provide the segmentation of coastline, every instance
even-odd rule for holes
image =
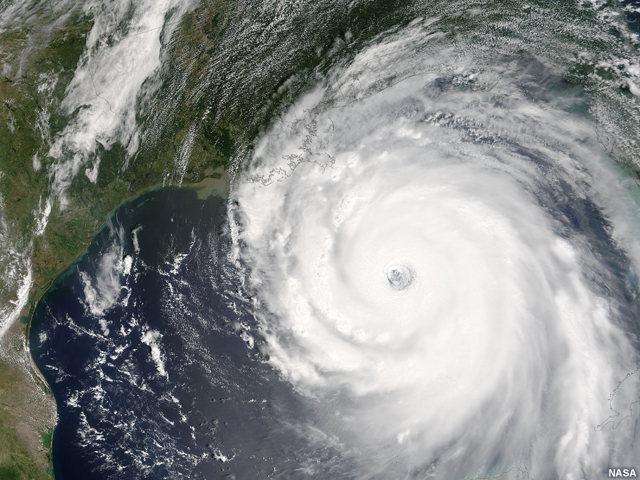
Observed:
[[[101,232],[115,212],[126,203],[134,201],[142,195],[158,190],[169,187],[194,190],[199,200],[203,200],[211,196],[216,196],[227,199],[231,183],[227,171],[220,167],[216,169],[209,169],[205,173],[205,178],[195,183],[184,183],[180,185],[167,185],[163,183],[150,186],[145,188],[126,198],[106,214],[103,221],[93,234],[92,239]],[[52,398],[57,412],[57,404],[51,388],[44,376],[37,366],[33,358],[30,345],[30,336],[32,321],[38,305],[42,299],[59,278],[71,267],[84,257],[88,248],[84,248],[73,260],[56,274],[33,303],[33,307],[29,311],[26,326],[25,352],[29,360],[32,377],[44,388],[45,394]],[[56,422],[51,429],[51,436],[47,450],[51,472],[51,478],[55,478],[55,472],[53,466],[53,456],[52,452],[56,425],[58,421],[56,417]]]
[[[57,403],[50,387],[44,376],[35,363],[31,354],[30,341],[30,337],[31,321],[33,316],[33,312],[26,327],[26,336],[25,345],[26,353],[30,363],[32,375],[35,375],[35,378],[41,382],[45,390],[45,394],[51,396],[56,409],[56,418],[57,416]],[[51,471],[51,475],[55,480],[55,474],[53,470],[52,448],[55,430],[55,423],[51,429],[51,434],[47,451],[49,459],[49,467]],[[35,313],[35,306],[33,310]]]

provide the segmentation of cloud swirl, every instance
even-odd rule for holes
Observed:
[[[230,216],[239,260],[246,268],[247,280],[267,342],[270,362],[300,391],[326,405],[326,429],[349,445],[360,468],[356,478],[452,478],[497,476],[507,472],[503,478],[597,478],[608,465],[632,464],[634,421],[620,422],[616,428],[596,428],[615,411],[627,409],[638,397],[637,379],[630,375],[613,398],[612,391],[637,365],[635,286],[637,214],[630,190],[633,182],[618,171],[599,142],[593,120],[584,112],[585,96],[564,82],[553,67],[523,56],[484,55],[482,61],[442,41],[444,36],[422,21],[390,35],[361,52],[351,63],[334,68],[322,84],[299,100],[258,143],[248,176],[235,186]]]

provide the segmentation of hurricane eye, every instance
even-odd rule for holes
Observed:
[[[386,278],[391,288],[399,291],[407,289],[411,284],[413,282],[414,276],[413,270],[405,265],[397,264],[389,266],[386,270]]]

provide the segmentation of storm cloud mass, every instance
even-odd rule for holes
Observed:
[[[56,0],[46,8],[84,14],[86,45],[59,100],[67,119],[53,134],[50,103],[38,107],[43,146],[27,165],[47,180],[27,214],[35,220],[30,248],[12,242],[4,197],[0,196],[0,262],[8,266],[0,276],[15,292],[15,301],[1,307],[0,338],[28,302],[33,279],[29,249],[81,205],[90,214],[84,193],[92,193],[101,209],[101,192],[135,196],[112,211],[84,254],[56,280],[35,309],[28,347],[56,397],[59,414],[51,452],[56,474],[71,478],[145,478],[417,479],[602,479],[611,467],[639,471],[640,334],[640,102],[639,8],[628,2],[534,0],[530,2],[366,0],[101,1]],[[0,28],[29,18],[31,1],[0,2]],[[51,95],[60,79],[54,74],[37,77],[39,94]]]
[[[506,474],[510,478],[599,478],[610,465],[632,465],[638,454],[636,420],[628,418],[638,393],[636,279],[638,218],[633,181],[621,173],[598,140],[595,122],[586,112],[587,95],[563,80],[552,59],[506,54],[511,44],[497,45],[493,52],[467,44],[452,44],[433,20],[418,19],[407,27],[389,32],[349,61],[334,67],[318,86],[299,99],[263,137],[253,152],[253,166],[235,188],[230,216],[236,240],[236,259],[246,272],[247,288],[253,294],[270,361],[297,389],[325,406],[325,430],[347,444],[358,467],[357,478],[457,478]]]

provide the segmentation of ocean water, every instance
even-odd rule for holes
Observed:
[[[213,478],[264,478],[275,473],[282,478],[294,478],[306,463],[323,462],[338,454],[336,449],[322,443],[321,450],[313,445],[313,413],[288,384],[281,381],[259,352],[252,330],[256,323],[234,296],[237,286],[227,272],[226,202],[214,196],[200,201],[192,190],[165,188],[148,193],[121,206],[112,216],[109,224],[94,238],[86,253],[59,278],[38,305],[31,328],[30,342],[33,358],[51,387],[58,405],[58,420],[54,434],[53,461],[56,479]]]
[[[212,197],[202,202],[189,190],[161,189],[121,206],[79,261],[65,273],[38,306],[30,346],[58,401],[61,415],[54,437],[55,475],[71,478],[204,478],[509,479],[599,479],[611,468],[638,468],[639,342],[640,201],[638,177],[640,144],[640,62],[635,5],[569,1],[501,2],[275,2],[266,0],[232,3],[215,47],[205,56],[207,74],[157,69],[172,88],[194,81],[193,108],[202,108],[202,123],[219,121],[223,112],[240,112],[247,132],[233,153],[232,183],[228,202]],[[160,135],[176,91],[148,88],[144,116],[128,116],[127,132],[143,143]],[[201,124],[195,122],[175,161],[182,170]],[[136,131],[138,119],[153,123],[155,129]],[[59,141],[73,149],[73,135]],[[130,95],[141,79],[132,79]]]

